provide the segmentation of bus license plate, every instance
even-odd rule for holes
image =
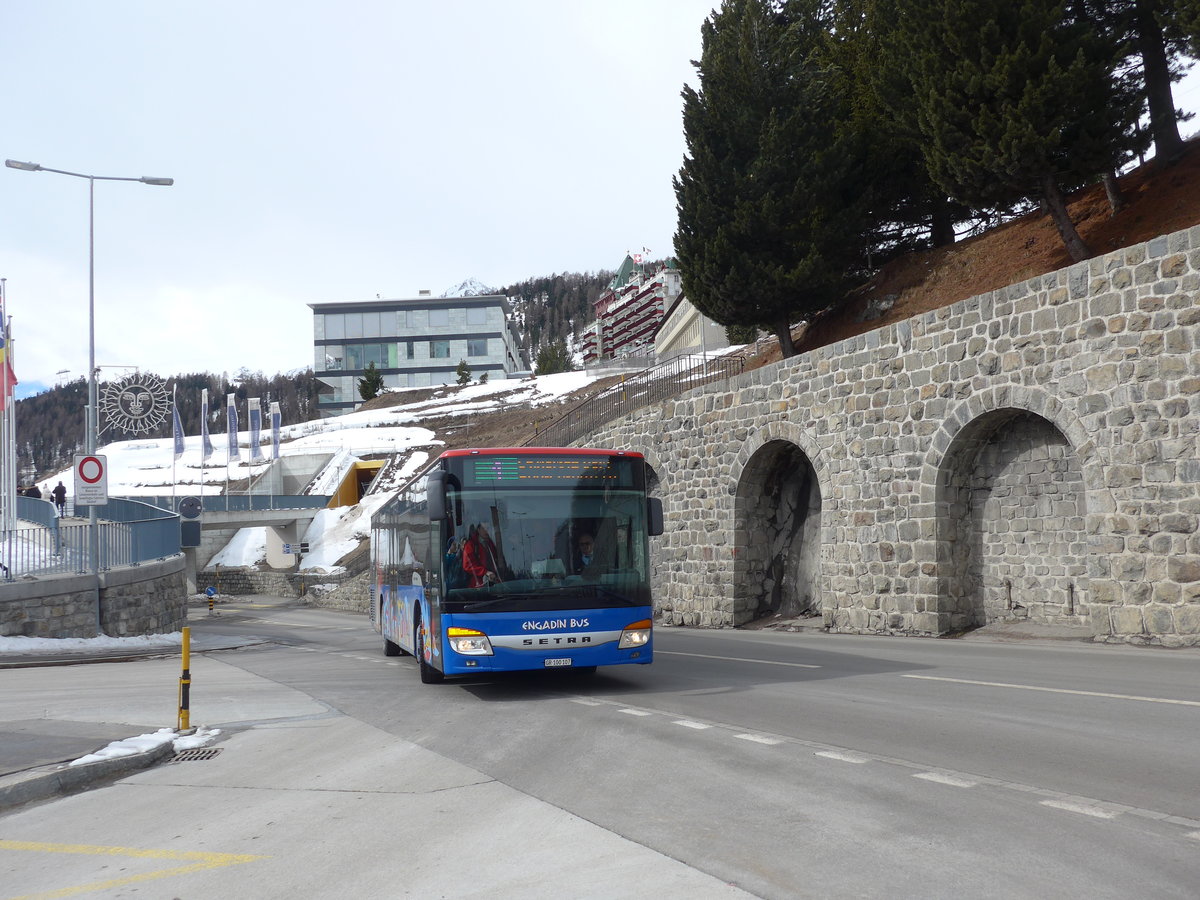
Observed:
[[[544,660],[544,667],[570,667],[572,664],[572,658],[548,658]]]

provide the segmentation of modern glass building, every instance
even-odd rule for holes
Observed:
[[[475,381],[486,372],[490,379],[527,375],[529,368],[520,350],[517,332],[509,320],[510,308],[504,295],[435,298],[423,295],[415,299],[309,304],[314,313],[314,374],[326,386],[319,395],[318,410],[322,418],[351,411],[362,403],[357,384],[370,362],[375,364],[388,388],[423,387],[456,382],[459,363],[465,360]]]

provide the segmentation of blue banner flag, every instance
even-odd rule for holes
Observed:
[[[213,454],[214,450],[209,431],[209,405],[208,388],[202,389],[201,414],[201,458],[202,466]]]
[[[272,402],[270,410],[272,437],[272,459],[280,459],[280,434],[281,416],[280,407],[278,402]]]
[[[250,398],[248,402],[248,414],[250,434],[250,457],[251,461],[262,459],[260,444],[262,420],[260,398]]]
[[[235,393],[228,393],[227,398],[227,452],[229,460],[240,459],[240,450],[238,444],[238,419],[235,401],[236,397]]]

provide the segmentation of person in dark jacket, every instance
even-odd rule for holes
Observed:
[[[40,490],[36,483],[27,488],[26,496],[36,499],[41,499],[42,495]]]
[[[59,516],[61,517],[65,516],[66,504],[66,497],[67,491],[62,481],[59,481],[51,493]]]

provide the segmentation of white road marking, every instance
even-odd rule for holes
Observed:
[[[913,777],[933,782],[956,787],[969,788],[977,786],[977,782],[962,777],[939,772],[934,772],[915,773]]]
[[[766,745],[778,745],[783,741],[763,735],[745,733],[736,735],[738,739],[754,742]]]
[[[1048,799],[1040,801],[1040,805],[1103,819],[1112,819],[1116,817],[1116,812],[1093,806],[1065,801]]]
[[[580,698],[570,698],[571,702],[582,705],[595,707],[604,705],[602,702]]]
[[[710,728],[710,725],[689,720],[675,720],[673,724],[698,730],[702,730]]]
[[[814,755],[822,757],[855,764],[866,764],[870,759],[861,756],[835,751],[817,751]]]
[[[744,662],[778,666],[817,669],[822,667],[817,665],[749,658],[743,658],[674,651],[666,651],[655,649],[655,655],[673,655],[715,660]]]
[[[1200,841],[1200,831],[1192,832],[1187,835],[1187,837]]]
[[[899,677],[914,679],[993,687],[998,687],[1022,690],[1104,698],[1200,707],[1200,701],[1170,699],[1112,693],[1087,691],[1018,684],[908,674]]]
[[[623,708],[618,711],[629,715],[642,717],[645,716],[650,716],[653,714],[648,711],[630,708]]]

